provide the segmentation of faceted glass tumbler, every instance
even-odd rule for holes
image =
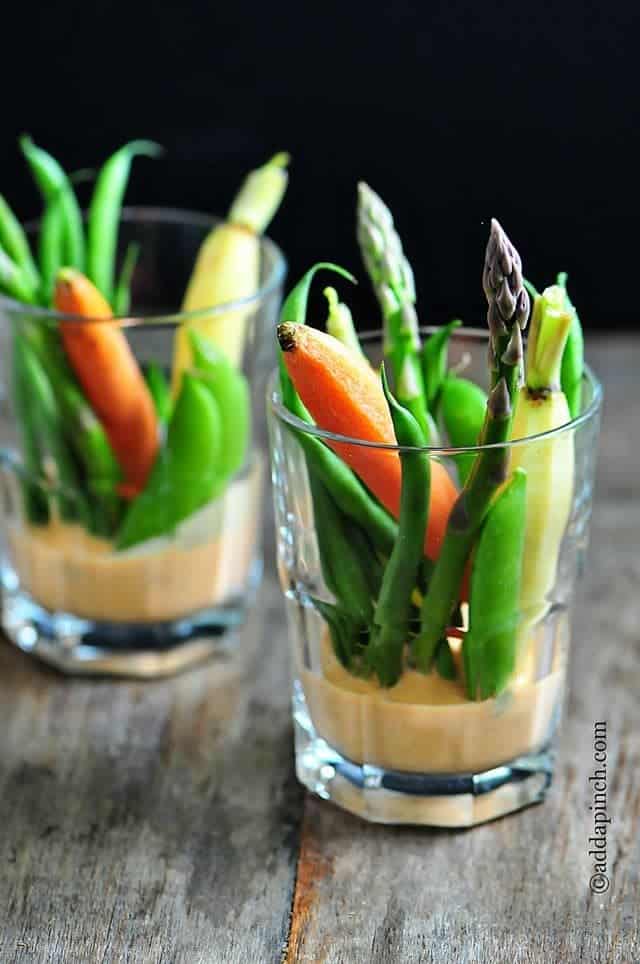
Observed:
[[[516,611],[516,642],[508,675],[494,696],[469,698],[465,682],[464,636],[469,627],[469,607],[464,598],[446,638],[455,669],[451,679],[433,669],[427,674],[417,671],[408,649],[399,682],[385,689],[374,676],[347,667],[321,610],[336,602],[322,564],[328,520],[315,514],[309,471],[300,435],[313,435],[325,444],[376,445],[331,434],[296,419],[281,403],[277,373],[271,377],[267,398],[279,576],[286,604],[292,660],[296,771],[300,781],[312,792],[372,822],[467,828],[542,800],[553,778],[554,742],[564,703],[572,598],[585,553],[591,510],[601,396],[600,384],[588,369],[584,376],[581,415],[553,432],[501,445],[513,467],[527,448],[527,464],[547,465],[553,445],[573,457],[573,481],[566,489],[565,524],[556,534],[557,554],[535,578],[546,588],[540,599],[525,602],[521,594]],[[450,345],[450,365],[486,389],[487,335],[480,330],[462,329],[455,332]],[[481,446],[466,449],[428,448],[433,463],[438,461],[459,488],[461,468],[483,452]],[[489,643],[502,633],[501,614],[488,607],[479,613]],[[361,338],[367,355],[373,363],[381,362],[381,336],[372,333]],[[544,475],[527,471],[528,494],[535,493]],[[396,446],[377,446],[387,452],[400,452]]]
[[[172,209],[129,208],[124,210],[119,233],[119,264],[130,242],[139,244],[139,256],[132,281],[132,307],[127,317],[106,321],[86,321],[0,297],[0,464],[2,627],[11,643],[67,672],[148,677],[170,674],[215,653],[226,653],[238,644],[240,627],[261,575],[261,516],[266,478],[266,427],[264,423],[264,397],[267,375],[274,363],[273,330],[279,309],[286,266],[282,253],[270,239],[260,239],[260,285],[253,296],[200,311],[185,313],[178,311],[201,244],[217,221],[209,216]],[[35,425],[46,453],[36,473],[21,420],[31,417],[29,398],[22,398],[20,418],[16,406],[14,354],[16,335],[28,333],[33,338],[56,336],[61,323],[79,325],[116,325],[123,332],[144,373],[156,365],[169,382],[177,328],[188,323],[205,330],[210,319],[231,335],[235,364],[248,383],[251,428],[244,463],[212,500],[176,525],[127,549],[116,548],[117,527],[108,539],[94,517],[87,522],[87,482],[70,438],[70,457],[81,481],[74,485],[56,469],[56,448],[46,424]],[[93,501],[123,520],[128,500],[109,478],[91,479]],[[167,483],[149,504],[149,511],[169,518],[178,493]],[[184,488],[200,484],[186,468],[179,481]]]

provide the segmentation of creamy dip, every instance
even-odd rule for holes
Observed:
[[[496,698],[479,702],[469,701],[460,682],[443,679],[435,673],[426,675],[408,668],[394,687],[382,688],[376,680],[354,677],[336,660],[327,632],[322,638],[319,672],[299,667],[299,673],[310,715],[317,733],[328,743],[351,761],[407,772],[469,773],[486,770],[542,747],[550,736],[561,696],[568,631],[567,621],[563,619],[556,627],[554,638],[543,642],[533,638],[508,691]],[[552,651],[552,664],[539,679],[540,645]]]
[[[245,590],[256,549],[262,486],[262,466],[257,462],[246,477],[233,482],[222,496],[196,513],[179,526],[173,536],[154,539],[126,551],[116,552],[110,542],[91,535],[81,526],[52,519],[45,527],[11,523],[8,533],[12,562],[22,585],[35,601],[49,610],[68,612],[80,617],[104,621],[150,622],[175,619],[227,600]]]

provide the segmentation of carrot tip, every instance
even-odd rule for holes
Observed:
[[[296,333],[297,325],[289,322],[278,324],[277,329],[277,336],[280,347],[282,351],[289,352],[293,350],[296,346]]]

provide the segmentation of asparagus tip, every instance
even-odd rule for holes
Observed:
[[[522,338],[520,325],[516,324],[513,328],[509,341],[501,359],[504,364],[511,366],[521,365],[524,355]]]
[[[496,419],[503,419],[509,417],[511,413],[511,403],[508,386],[504,376],[500,378],[490,394],[487,403],[491,416]]]

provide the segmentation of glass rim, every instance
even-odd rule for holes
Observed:
[[[251,295],[196,310],[165,313],[133,313],[107,318],[94,318],[65,313],[49,308],[20,301],[0,292],[0,307],[15,313],[28,313],[33,318],[54,322],[71,322],[81,324],[106,324],[122,327],[174,327],[181,324],[222,315],[233,310],[259,304],[282,284],[286,275],[288,264],[281,247],[266,234],[258,237],[260,244],[264,244],[275,256],[274,264],[265,282]],[[188,224],[210,229],[216,225],[225,223],[224,218],[202,212],[174,207],[136,205],[122,207],[120,222],[133,224],[138,223],[163,222],[169,224]],[[23,225],[27,234],[33,234],[39,226],[39,220],[32,220]]]
[[[584,411],[574,418],[558,427],[521,438],[487,444],[461,447],[428,445],[424,446],[401,446],[396,443],[381,443],[328,431],[306,422],[288,410],[282,402],[279,389],[274,387],[279,369],[274,369],[269,376],[267,400],[275,416],[297,431],[324,441],[399,453],[410,452],[428,452],[431,456],[448,457],[500,449],[509,449],[552,438],[573,431],[581,425],[592,420],[600,411],[603,394],[601,383],[588,364],[585,363],[582,379],[588,381],[592,391],[592,396]],[[468,340],[488,342],[489,334],[486,329],[464,326],[452,331],[451,340],[463,338]],[[382,342],[383,332],[379,329],[359,333],[360,342],[377,340]],[[431,334],[442,326],[421,326],[420,333]]]

